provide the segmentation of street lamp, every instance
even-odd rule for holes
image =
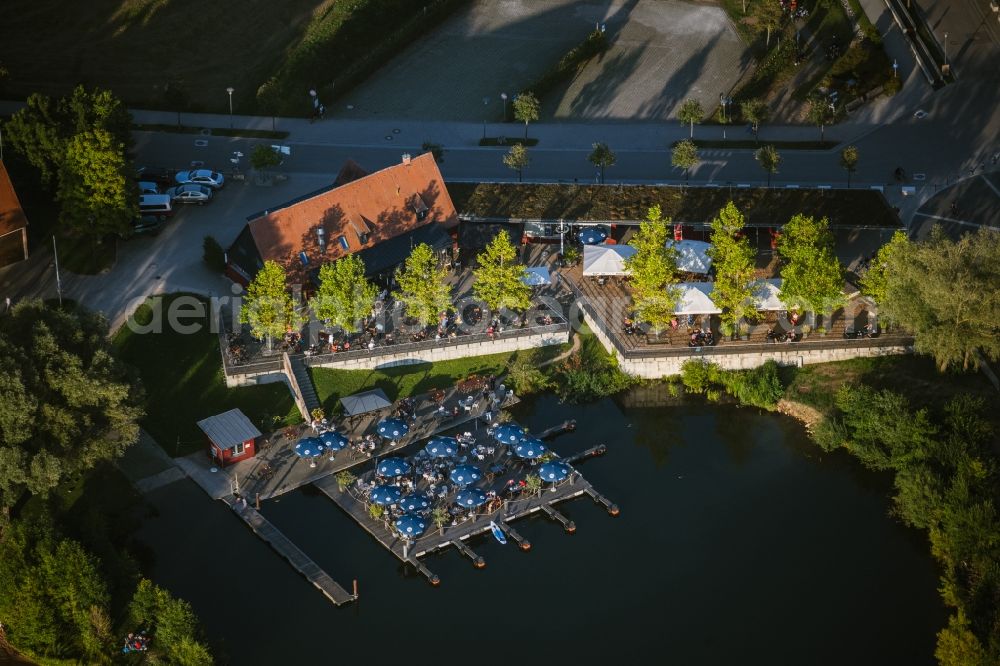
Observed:
[[[506,104],[508,96],[505,92],[501,92],[500,96],[503,102],[503,120],[505,123],[507,119],[506,116]]]
[[[232,95],[234,91],[234,87],[227,87],[226,91],[227,91],[229,98],[230,127],[232,130],[233,126],[233,112]]]

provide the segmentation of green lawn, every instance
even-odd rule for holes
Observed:
[[[829,217],[832,226],[858,225],[898,227],[899,222],[880,193],[868,190],[746,189],[720,188],[683,188],[646,185],[624,186],[482,183],[446,183],[456,208],[460,213],[489,218],[509,218],[587,220],[644,220],[650,206],[659,204],[665,217],[688,224],[709,222],[731,198],[745,216],[748,224],[777,226],[785,223],[796,213]]]
[[[201,331],[190,334],[181,334],[164,325],[162,332],[139,334],[132,331],[127,324],[116,333],[113,343],[122,359],[137,369],[146,393],[146,417],[141,424],[170,455],[190,453],[204,446],[203,435],[196,425],[197,420],[234,408],[239,408],[265,433],[276,426],[300,422],[301,418],[284,383],[279,383],[231,389],[226,387],[223,375],[217,335],[209,331],[206,318]],[[135,321],[147,325],[152,319],[151,303],[162,300],[163,313],[177,295],[152,298],[135,313]]]
[[[325,410],[329,413],[340,409],[339,398],[373,388],[381,388],[391,400],[423,393],[435,388],[446,388],[472,374],[487,375],[499,375],[518,355],[528,352],[515,352],[465,358],[434,363],[423,363],[376,370],[338,370],[322,368],[310,369],[316,392]],[[555,356],[567,349],[569,345],[554,345],[536,350],[534,358],[539,362]]]

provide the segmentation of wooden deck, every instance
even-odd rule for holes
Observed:
[[[250,505],[244,506],[241,500],[232,495],[227,495],[221,499],[263,540],[282,556],[311,583],[325,595],[330,601],[339,606],[355,600],[355,596],[349,593],[335,581],[282,533]]]
[[[351,490],[341,491],[335,479],[328,477],[315,481],[313,485],[330,498],[381,544],[401,561],[413,564],[435,586],[441,581],[417,559],[441,549],[455,547],[479,569],[485,566],[485,560],[465,543],[470,538],[490,531],[490,521],[494,521],[524,551],[532,547],[508,523],[541,511],[562,525],[567,532],[575,532],[576,526],[559,512],[553,505],[585,495],[606,507],[610,515],[618,515],[618,507],[600,494],[576,471],[569,479],[534,496],[503,500],[501,508],[491,513],[478,513],[463,521],[439,529],[432,527],[421,537],[407,544],[387,522],[373,520],[368,513],[366,503],[354,495]],[[607,449],[602,445],[562,460],[569,463],[602,454]],[[488,487],[503,489],[511,474],[496,477]],[[543,432],[540,436],[548,436],[566,428],[565,423]]]

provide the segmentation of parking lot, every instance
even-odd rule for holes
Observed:
[[[501,92],[513,96],[555,63],[599,25],[604,24],[611,43],[610,49],[572,82],[543,99],[543,119],[636,119],[659,120],[672,116],[677,103],[688,97],[699,98],[706,109],[713,108],[720,92],[728,91],[751,60],[720,7],[664,0],[478,0],[417,42],[372,76],[369,81],[340,101],[334,111],[337,117],[493,121],[502,117]]]

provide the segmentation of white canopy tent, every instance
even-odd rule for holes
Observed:
[[[548,267],[543,266],[527,267],[526,272],[521,281],[530,286],[542,286],[551,284],[551,277]]]
[[[706,252],[712,247],[710,243],[692,240],[683,240],[681,241],[667,241],[667,248],[672,247],[678,251],[677,267],[679,271],[694,273],[707,274],[712,264],[712,260]]]
[[[754,282],[752,286],[752,290],[755,309],[759,311],[779,311],[788,309],[787,305],[781,301],[778,295],[783,281],[779,278],[773,279],[761,279]]]
[[[714,303],[710,297],[713,287],[713,283],[707,282],[689,282],[676,285],[681,289],[681,296],[677,304],[674,314],[688,315],[718,314],[722,312]]]
[[[583,256],[583,276],[626,275],[625,259],[636,254],[636,250],[629,245],[600,245],[585,245]]]

